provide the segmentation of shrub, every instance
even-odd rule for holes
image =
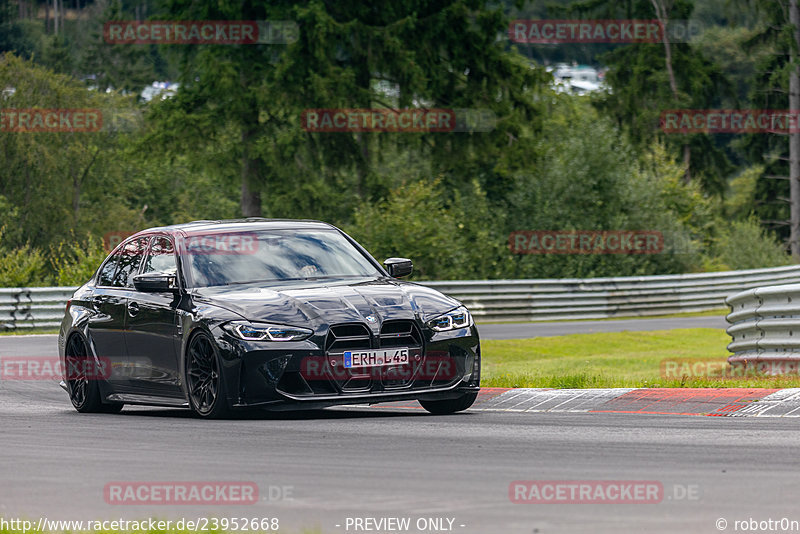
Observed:
[[[734,221],[727,225],[721,225],[721,231],[712,248],[715,258],[715,266],[721,270],[735,270],[761,268],[792,264],[791,256],[787,254],[785,247],[770,233],[765,230],[754,217],[741,221]]]
[[[103,239],[89,235],[82,241],[75,241],[68,243],[62,241],[50,248],[50,263],[55,274],[55,283],[60,286],[72,286],[81,285],[88,281],[105,258],[107,254],[103,245]]]
[[[21,247],[10,250],[0,249],[0,287],[23,287],[47,285],[46,266],[46,261],[41,251],[26,244]]]

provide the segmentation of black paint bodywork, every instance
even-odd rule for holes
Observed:
[[[143,236],[163,235],[173,240],[178,260],[178,287],[172,292],[146,293],[130,288],[97,287],[97,274],[74,294],[67,307],[59,335],[59,353],[63,362],[66,343],[71,335],[83,336],[93,358],[111,363],[111,375],[98,380],[103,402],[188,407],[185,372],[187,342],[200,331],[214,339],[220,359],[227,401],[231,408],[297,409],[414,399],[433,400],[455,399],[480,389],[480,348],[476,326],[438,333],[424,325],[428,320],[459,307],[461,303],[430,288],[392,278],[376,260],[346,234],[342,233],[376,268],[380,275],[370,278],[313,280],[194,288],[185,259],[185,238],[206,231],[257,231],[263,229],[338,229],[317,221],[251,219],[238,221],[206,221],[145,230],[129,238],[118,246]],[[383,348],[395,338],[419,342],[412,352],[416,359],[401,380],[377,374],[368,379],[343,376],[344,368],[330,373],[342,350],[336,343],[336,332],[363,331],[360,348]],[[244,341],[222,327],[226,322],[240,320],[267,322],[311,329],[314,335],[303,341]],[[427,360],[447,369],[440,374],[429,365],[426,372],[420,372]],[[309,361],[316,373],[308,374]]]

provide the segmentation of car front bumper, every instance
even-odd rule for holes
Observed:
[[[341,351],[326,350],[325,334],[299,342],[264,343],[234,339],[229,332],[219,329],[215,334],[222,362],[226,394],[230,406],[236,408],[260,407],[278,410],[303,408],[314,409],[337,405],[364,404],[409,400],[444,400],[457,398],[480,389],[480,347],[477,329],[473,326],[449,332],[434,333],[427,332],[420,346],[410,349],[409,364],[355,370],[343,368]]]

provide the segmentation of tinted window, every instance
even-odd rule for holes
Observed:
[[[118,265],[120,255],[118,252],[105,263],[100,272],[98,278],[98,286],[108,286],[112,285],[114,275]]]
[[[130,242],[123,247],[118,255],[118,261],[119,267],[113,279],[112,285],[116,287],[133,287],[132,277],[137,273],[145,252],[148,238],[144,237]]]
[[[187,257],[196,286],[211,286],[255,282],[373,276],[380,274],[374,265],[341,234],[334,230],[273,230],[243,233],[222,233],[190,236],[186,238]]]
[[[155,237],[151,243],[150,250],[142,273],[157,272],[177,273],[177,265],[172,242],[167,237]]]

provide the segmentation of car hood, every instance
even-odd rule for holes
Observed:
[[[431,288],[390,278],[362,279],[356,280],[340,280],[285,282],[280,285],[266,284],[254,284],[197,288],[192,291],[194,298],[203,303],[221,307],[252,321],[263,321],[297,326],[341,323],[346,322],[366,322],[366,316],[375,316],[381,323],[388,319],[411,319],[418,315],[421,320],[425,321],[459,306],[460,302]]]

